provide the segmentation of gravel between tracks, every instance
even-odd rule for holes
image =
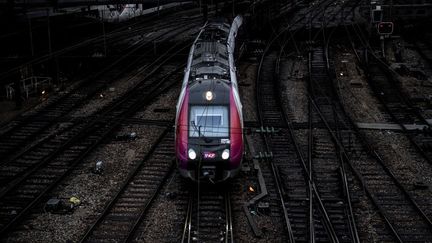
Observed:
[[[48,105],[55,99],[66,95],[79,85],[83,81],[78,81],[75,83],[68,83],[68,87],[54,93],[48,93],[46,97],[31,97],[23,104],[23,108],[19,110],[15,110],[13,101],[4,101],[0,102],[0,104],[2,107],[0,110],[0,133],[6,132],[14,124],[13,119],[14,119],[21,115],[24,116],[28,116],[37,113]]]
[[[52,197],[61,197],[68,198],[72,196],[76,196],[81,199],[82,205],[77,208],[73,214],[63,215],[44,213],[40,210],[30,219],[24,223],[24,230],[17,231],[11,234],[6,242],[64,242],[68,240],[76,241],[81,237],[89,223],[92,222],[118,189],[134,165],[140,161],[158,136],[162,131],[162,127],[153,127],[141,125],[124,125],[113,135],[121,135],[136,131],[138,139],[131,141],[110,141],[100,147],[84,160],[74,172],[52,193]],[[154,113],[154,107],[174,107],[177,99],[176,95],[179,91],[179,87],[171,89],[154,100],[154,102],[142,111],[137,113],[138,117],[146,119],[162,119],[161,114],[166,118],[174,118],[175,113],[175,109],[173,108],[167,113]],[[106,168],[103,175],[95,175],[90,172],[97,160],[101,160],[105,162]],[[125,85],[124,87],[130,87],[130,85]]]
[[[238,75],[239,75],[238,79],[239,91],[243,108],[243,115],[244,121],[256,121],[258,120],[256,112],[255,88],[255,84],[257,68],[257,63],[244,61],[239,64],[237,68],[239,70]]]
[[[168,180],[168,184],[165,184],[161,191],[145,216],[145,218],[137,230],[135,242],[180,242],[178,238],[182,234],[185,213],[186,211],[188,194],[181,185],[184,183],[177,170]]]
[[[73,213],[64,215],[58,214],[44,213],[41,209],[30,219],[23,223],[24,230],[16,231],[10,235],[6,242],[64,242],[68,240],[77,241],[82,234],[84,233],[88,223],[92,222],[118,189],[131,170],[133,166],[140,162],[141,159],[161,132],[161,128],[148,127],[140,125],[131,125],[120,130],[117,134],[122,134],[126,132],[135,131],[138,135],[138,139],[129,142],[121,141],[112,141],[100,147],[89,156],[83,160],[76,170],[69,176],[64,181],[51,195],[51,197],[66,198],[73,196],[78,197],[82,203]],[[105,164],[105,169],[103,175],[96,175],[91,172],[97,160],[102,160]]]
[[[389,131],[365,131],[368,141],[372,141],[372,146],[378,150],[386,163],[386,165],[403,178],[403,183],[411,185],[417,183],[424,183],[432,187],[432,170],[431,165],[426,162],[423,158],[416,154],[416,150],[412,146],[409,140],[402,134]]]
[[[133,88],[137,84],[142,81],[146,77],[146,73],[140,73],[142,74],[128,76],[121,78],[117,80],[104,90],[98,94],[95,95],[91,100],[71,114],[72,117],[83,117],[88,116],[93,114],[116,99],[120,97]],[[155,77],[157,78],[162,77],[167,73],[175,69],[175,67],[170,65],[163,65],[157,73]]]
[[[283,106],[286,110],[287,114],[291,115],[291,122],[307,122],[308,120],[307,113],[308,115],[308,109],[306,77],[308,79],[307,60],[298,58],[299,59],[291,59],[282,59],[280,65],[280,77],[282,93],[282,102]]]
[[[385,231],[383,227],[385,224],[371,202],[362,189],[357,179],[353,179],[354,177],[348,165],[345,166],[351,194],[353,209],[359,235],[362,242],[380,242],[379,233]],[[285,105],[288,112],[293,114],[297,122],[308,122],[307,95],[306,77],[307,73],[307,61],[297,60],[297,68],[293,63],[294,60],[288,60],[281,63],[281,74],[285,75],[289,72],[282,67],[289,67],[294,68],[296,75],[288,76],[286,79],[282,76],[282,81],[285,80],[285,84],[289,91],[296,95],[287,96],[284,100],[289,106]],[[348,62],[344,70],[345,88],[363,96],[367,94],[366,83],[360,78],[364,75],[357,72],[355,64],[348,66]],[[303,153],[304,158],[307,159],[308,143],[308,129],[300,129],[293,131],[297,141]],[[352,86],[348,83],[352,80],[358,82],[356,79],[363,82],[364,86],[356,87]],[[349,100],[355,100],[351,95],[347,95],[345,91],[343,98],[352,98]],[[342,60],[350,59],[354,61],[351,56],[345,55]],[[299,100],[303,100],[304,104],[298,104],[292,99]],[[351,107],[347,108],[350,112]],[[340,52],[337,56],[341,56]],[[336,65],[337,68],[341,66]],[[359,110],[357,107],[355,110]],[[355,161],[351,161],[355,164]]]
[[[406,136],[398,132],[382,130],[363,130],[362,132],[368,142],[374,150],[378,151],[388,169],[393,172],[396,177],[408,190],[412,190],[418,184],[422,185],[431,186],[432,166],[425,161],[411,144]],[[384,112],[381,112],[379,101],[373,97],[372,92],[366,82],[364,75],[352,77],[355,83],[361,83],[361,88],[349,91],[350,87],[347,85],[349,79],[342,82],[343,78],[339,77],[338,80],[342,88],[345,83],[345,89],[339,89],[339,95],[343,104],[354,122],[386,122],[378,118],[384,118]],[[430,204],[431,193],[430,190],[413,190],[414,198],[421,204]],[[351,67],[346,70],[355,70],[356,68],[352,59],[350,58]],[[344,54],[344,60],[353,55]],[[341,70],[341,65],[336,65],[338,72]],[[425,210],[430,216],[430,206]],[[343,53],[336,52],[335,56],[341,56]],[[375,222],[374,227],[380,227]],[[351,74],[347,76],[351,79]],[[352,98],[358,96],[362,98]]]
[[[420,156],[414,156],[415,150],[404,135],[390,131],[382,131],[377,130],[373,131],[365,131],[364,133],[372,146],[383,155],[387,165],[395,171],[404,171],[404,178],[405,182],[410,184],[416,181],[422,181],[427,184],[431,185],[432,170],[431,166],[426,163]],[[375,99],[369,87],[366,82],[364,75],[353,75],[349,72],[348,77],[344,82],[339,76],[338,82],[343,88],[338,91],[343,104],[350,114],[355,122],[385,122],[382,118],[384,117],[379,108],[379,101]],[[344,60],[348,60],[347,66],[350,66],[345,70],[357,70],[354,60],[354,56],[350,54],[345,54],[336,52],[335,56],[344,56]],[[350,79],[357,83],[362,83],[362,89],[348,90],[351,88],[347,85]],[[344,64],[336,65],[337,73],[341,71]],[[352,98],[357,95],[360,98]]]
[[[141,125],[125,125],[112,135],[121,135],[136,131],[138,138],[134,141],[120,141],[110,140],[101,145],[81,162],[75,170],[51,193],[50,197],[57,197],[66,200],[72,196],[78,197],[82,203],[72,214],[51,214],[43,211],[43,204],[36,208],[31,216],[23,222],[20,227],[3,240],[7,242],[76,242],[85,231],[89,223],[94,221],[106,204],[118,190],[122,183],[135,165],[139,163],[159,135],[162,131],[162,127],[153,127]],[[102,99],[98,94],[86,104],[72,114],[72,117],[82,117],[92,114],[115,99],[119,97],[141,80],[144,75],[128,80],[129,77],[119,79],[104,90]],[[158,114],[153,112],[154,107],[164,106],[168,103],[154,105],[146,111],[142,112],[145,119],[162,119]],[[105,164],[105,172],[101,175],[96,175],[91,172],[97,160],[102,160]],[[166,65],[157,72],[162,75],[170,70],[174,70],[174,66]],[[170,90],[164,97],[165,101],[169,95],[169,103],[177,98]],[[44,102],[28,113],[31,113],[43,106],[48,102]],[[169,117],[174,117],[174,106],[171,106]],[[182,38],[186,35],[190,35],[191,31],[189,31],[175,38]],[[68,90],[73,89],[71,85]],[[156,101],[161,102],[162,98]],[[109,90],[114,87],[114,91]]]
[[[385,118],[380,110],[379,101],[374,98],[371,90],[368,84],[364,73],[357,65],[356,56],[343,49],[334,49],[334,56],[343,57],[339,59],[335,59],[335,69],[337,77],[335,86],[338,90],[338,93],[347,110],[356,122],[371,122],[384,123],[386,122]]]
[[[174,121],[175,118],[176,106],[179,96],[181,85],[182,80],[179,80],[178,84],[177,84],[168,91],[160,96],[151,104],[148,107],[145,111],[139,112],[135,114],[134,118],[147,119],[157,119],[161,120]]]
[[[432,71],[426,62],[415,49],[413,49],[405,41],[398,39],[400,40],[395,41],[395,47],[399,43],[402,48],[401,55],[402,63],[394,63],[390,66],[399,73],[398,79],[403,93],[410,99],[429,100],[429,105],[432,97]],[[432,118],[432,110],[427,103],[418,108],[425,109],[421,112],[423,112],[424,116],[428,119]],[[392,53],[395,51],[389,47],[389,52]],[[395,62],[395,59],[390,59],[390,62]],[[398,67],[403,67],[399,69]]]

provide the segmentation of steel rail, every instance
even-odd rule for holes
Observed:
[[[285,200],[283,196],[282,190],[279,179],[277,176],[277,174],[275,166],[272,160],[271,159],[267,161],[271,164],[270,165],[275,181],[276,187],[281,204],[281,207],[283,212],[285,224],[286,229],[288,233],[289,242],[294,243],[295,241],[294,235],[289,218],[287,209],[285,205]],[[263,119],[263,115],[261,111],[260,102],[262,98],[260,94],[260,88],[259,90],[258,85],[261,75],[262,65],[264,61],[264,57],[268,49],[263,53],[259,66],[256,81],[256,88],[257,106],[258,116],[260,120],[260,123],[262,127],[265,125]],[[262,135],[264,139],[265,146],[267,152],[270,152],[270,148],[269,143],[266,136]]]
[[[185,219],[182,237],[181,242],[184,243],[190,243],[191,241],[191,237],[192,221],[193,203],[194,197],[192,194],[192,192],[190,192],[189,200],[188,201],[188,205],[186,213],[186,217]]]
[[[186,212],[186,216],[184,222],[181,240],[182,243],[189,243],[197,241],[199,242],[201,241],[199,233],[200,229],[199,221],[194,223],[192,222],[194,211],[198,216],[202,209],[200,209],[201,198],[201,193],[196,194],[190,189],[189,195],[188,204]],[[221,230],[220,234],[224,238],[217,238],[221,242],[230,243],[234,243],[233,226],[232,209],[231,202],[230,193],[227,188],[221,188],[222,191],[214,191],[222,197],[221,203],[221,207],[225,213],[224,212],[223,220],[224,224],[223,229],[223,235]],[[211,227],[208,223],[207,221],[206,227]],[[200,191],[199,187],[196,188]]]
[[[225,207],[225,211],[226,215],[225,220],[226,227],[225,228],[225,243],[234,243],[233,228],[232,209],[231,204],[230,193],[227,191],[225,191],[223,196],[224,196]]]
[[[308,171],[306,170],[311,188],[318,194],[319,194],[316,187],[313,175],[313,162],[312,158],[313,144],[313,132],[312,127],[313,129],[312,118],[312,113],[309,113],[309,122],[310,122],[309,126],[310,130],[309,129],[308,148],[308,160],[309,166]],[[320,207],[321,212],[324,218],[324,226],[329,237],[332,242],[339,242],[337,235],[324,204],[318,195],[317,200]],[[322,21],[322,25],[320,31],[318,31],[312,39],[311,33],[312,27],[312,17],[309,22],[310,22],[309,41],[311,44],[319,36],[320,32],[324,35],[326,25]],[[309,50],[308,54],[309,80],[311,80],[311,53]],[[310,204],[310,211],[313,212],[313,204]],[[307,167],[305,161],[301,161],[305,164],[303,167],[307,169]],[[312,240],[315,241],[315,237],[314,234]],[[323,16],[326,9],[326,7],[323,11]],[[313,220],[313,215],[309,218]],[[309,112],[312,112],[312,109],[309,109]],[[281,94],[278,96],[281,97]],[[307,106],[310,107],[310,104]],[[292,139],[295,141],[295,138]]]
[[[340,169],[341,173],[343,188],[346,199],[348,205],[347,214],[352,238],[355,243],[360,243],[360,240],[354,215],[353,210],[348,181],[343,159],[341,152],[338,146],[336,144],[336,149],[338,150],[339,156]],[[333,80],[330,74],[330,68],[329,49],[330,41],[333,35],[334,31],[332,31],[327,39],[328,40],[324,39],[324,43],[325,42],[323,55],[326,62],[326,70],[330,81],[334,81]],[[341,136],[339,126],[339,119],[334,119],[336,123],[335,125],[336,129],[335,129],[339,139],[341,139]],[[338,116],[335,105],[336,104],[332,103],[332,108],[334,113],[334,117]],[[359,4],[357,1],[353,8]]]
[[[314,141],[313,138],[313,118],[311,114],[312,114],[312,105],[310,102],[308,105],[308,115],[309,113],[308,120],[308,127],[309,131],[308,138],[308,166],[309,172],[308,174],[309,178],[313,178],[312,170],[313,160],[312,161],[313,153],[313,147],[312,145]],[[312,185],[311,181],[308,182],[309,188],[309,229],[310,231],[309,236],[309,240],[311,243],[315,243],[316,239],[315,238],[314,219],[314,215],[313,204],[314,203],[313,196]]]

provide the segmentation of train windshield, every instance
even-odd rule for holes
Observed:
[[[229,137],[228,106],[191,106],[190,113],[190,118],[189,137]]]

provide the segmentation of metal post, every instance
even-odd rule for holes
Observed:
[[[30,43],[31,53],[32,58],[34,55],[34,47],[33,42],[32,27],[31,20],[28,16],[26,12],[27,20],[28,18],[29,32]]]
[[[235,0],[232,0],[232,13],[234,19],[235,16]]]
[[[390,20],[394,20],[392,19],[393,7],[393,0],[390,0],[390,11],[389,16],[390,14]]]
[[[51,38],[50,26],[50,22],[49,9],[47,9],[47,19],[48,35],[48,44],[49,54],[51,55],[52,53]]]
[[[203,20],[204,23],[207,22],[208,18],[208,7],[207,2],[205,2],[203,8],[204,8],[203,13],[203,19],[204,21]]]
[[[58,84],[60,80],[59,67],[59,61],[57,55],[55,58],[54,56],[55,68],[56,70],[55,83]]]
[[[102,25],[103,36],[104,48],[104,55],[106,58],[107,54],[107,50],[106,41],[106,36],[104,24],[103,18],[101,19]]]
[[[16,75],[14,78],[14,82],[13,86],[15,93],[14,91],[15,99],[16,109],[21,109],[22,107],[21,93],[20,80],[19,75]]]
[[[386,58],[385,51],[385,40],[384,36],[380,36],[381,45],[381,49],[383,58]]]
[[[52,52],[51,32],[50,27],[50,16],[49,9],[47,9],[47,17],[48,35],[48,45],[50,57],[50,59],[53,63],[54,65],[53,69],[55,69],[55,73],[52,75],[54,80],[54,83],[58,83],[59,79],[59,66],[57,57],[53,57]]]

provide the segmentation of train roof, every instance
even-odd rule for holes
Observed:
[[[191,70],[189,78],[190,83],[200,80],[207,79],[216,79],[230,82],[228,49],[227,44],[230,28],[228,24],[224,22],[216,21],[218,22],[210,22],[204,26],[202,31],[197,38],[194,44],[194,49],[190,68]]]

